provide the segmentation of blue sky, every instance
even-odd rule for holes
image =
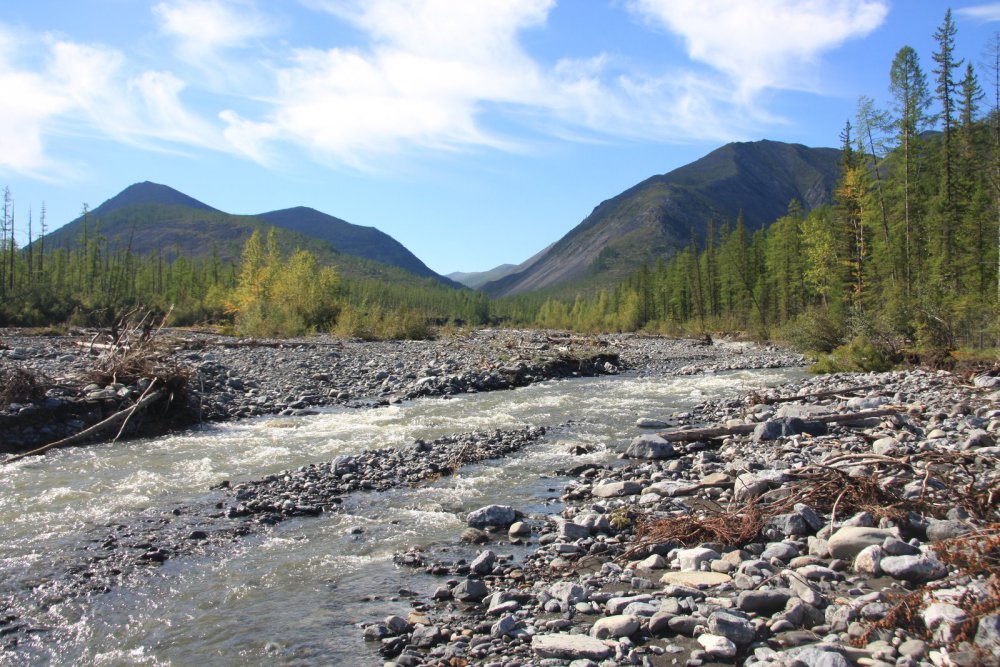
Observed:
[[[888,73],[894,53],[905,44],[916,48],[930,80],[934,33],[950,5],[958,28],[957,54],[975,65],[990,102],[992,76],[980,63],[1000,21],[1000,3],[947,3],[936,0],[22,0],[10,0],[0,14],[0,186],[10,186],[20,230],[45,202],[50,230],[76,217],[85,202],[92,208],[136,181],[165,183],[223,211],[246,214],[303,205],[392,234],[437,272],[485,270],[503,262],[520,262],[572,229],[600,202],[652,175],[686,164],[727,142],[769,139],[832,147],[861,94],[888,106]]]

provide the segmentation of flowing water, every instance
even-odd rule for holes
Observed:
[[[395,446],[452,433],[533,425],[553,426],[547,437],[508,458],[463,468],[460,474],[425,486],[348,496],[340,512],[285,521],[269,531],[140,571],[109,592],[55,605],[33,624],[44,628],[22,638],[16,648],[0,649],[0,664],[175,665],[307,664],[376,665],[382,662],[372,646],[364,644],[358,624],[410,611],[410,590],[425,598],[442,580],[393,566],[392,554],[414,546],[432,548],[453,560],[475,554],[458,542],[465,512],[490,503],[509,504],[527,513],[558,513],[558,494],[565,480],[553,476],[556,470],[586,462],[610,462],[633,433],[636,416],[664,417],[708,399],[726,396],[800,377],[801,369],[733,372],[686,377],[642,378],[630,375],[544,383],[517,390],[421,400],[381,409],[333,410],[302,418],[274,417],[210,427],[174,436],[58,451],[0,469],[0,596],[27,595],[28,587],[57,573],[60,558],[106,523],[135,521],[146,512],[210,500],[209,487],[223,480],[243,481],[374,447]],[[565,449],[575,442],[593,447],[592,454],[570,458]],[[524,555],[507,545],[499,553]]]

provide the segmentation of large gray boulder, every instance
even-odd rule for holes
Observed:
[[[540,658],[555,658],[565,660],[573,660],[588,659],[598,661],[608,658],[612,653],[611,648],[598,639],[582,634],[542,634],[532,637],[532,649]]]
[[[852,561],[865,547],[873,545],[881,545],[889,537],[897,537],[896,533],[890,530],[859,526],[844,526],[831,535],[828,541],[828,548],[832,557]]]
[[[646,434],[634,437],[625,452],[624,456],[628,458],[653,459],[669,459],[676,458],[678,454],[672,445],[666,439],[654,434]]]
[[[467,516],[467,525],[471,527],[480,529],[491,526],[506,528],[513,524],[516,519],[516,512],[512,507],[504,505],[489,505],[470,512]]]

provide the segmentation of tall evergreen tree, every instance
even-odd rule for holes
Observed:
[[[939,216],[937,272],[946,287],[954,288],[957,273],[954,262],[956,232],[959,222],[959,205],[954,173],[956,157],[955,142],[956,82],[954,72],[964,61],[954,56],[956,30],[950,7],[946,12],[943,22],[933,36],[938,46],[932,57],[937,66],[933,71],[936,76],[935,92],[941,107],[940,119],[942,131],[941,156],[940,160],[942,179],[940,185],[938,211]]]
[[[900,152],[902,187],[902,256],[904,289],[907,296],[912,294],[921,258],[918,240],[921,236],[917,227],[917,213],[915,204],[918,137],[928,125],[927,110],[931,101],[925,76],[922,71],[916,51],[907,45],[897,52],[890,69],[890,88],[895,104],[896,150]]]

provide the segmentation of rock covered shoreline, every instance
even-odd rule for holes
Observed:
[[[473,559],[450,561],[439,553],[412,551],[396,555],[399,567],[421,569],[441,579],[433,594],[412,599],[413,612],[358,629],[372,645],[388,665],[612,666],[619,665],[861,665],[906,667],[1000,664],[1000,515],[997,510],[1000,415],[1000,379],[980,377],[971,385],[945,372],[908,371],[875,375],[813,377],[739,400],[709,401],[682,415],[650,415],[642,424],[718,425],[732,434],[691,441],[623,433],[622,459],[612,464],[566,465],[559,514],[525,516],[515,507],[493,507],[471,514],[464,540],[485,543]],[[653,376],[801,364],[797,355],[739,344],[698,345],[692,342],[630,336],[581,339],[549,333],[485,331],[443,341],[377,344],[319,339],[258,344],[185,334],[169,354],[194,368],[203,417],[220,420],[265,414],[307,414],[324,406],[373,407],[417,397],[509,388],[547,379],[630,370]],[[67,570],[0,619],[0,635],[9,649],[33,633],[30,606],[106,590],[141,568],[188,554],[205,553],[288,518],[336,510],[343,495],[421,483],[472,461],[503,456],[543,437],[543,429],[468,434],[320,463],[254,481],[219,484],[214,505],[177,508],[116,525],[66,559]],[[4,337],[5,357],[52,378],[88,361],[75,348],[33,338]],[[90,387],[103,397],[74,397],[69,404],[114,400],[140,387]],[[880,415],[825,424],[822,416],[860,412]],[[520,561],[504,551],[515,541],[531,550]],[[1,416],[13,419],[46,407],[25,405]],[[774,398],[798,396],[804,400],[773,404]]]
[[[167,330],[158,343],[159,362],[187,376],[186,395],[181,406],[164,401],[162,407],[130,421],[128,435],[153,435],[202,421],[223,421],[271,414],[304,415],[327,406],[370,407],[423,397],[509,389],[551,379],[615,373],[628,369],[644,373],[695,373],[741,368],[770,368],[802,364],[802,357],[776,348],[762,348],[740,343],[703,346],[694,341],[625,335],[578,337],[554,332],[482,330],[431,341],[360,342],[323,336],[288,340],[242,340],[201,333]],[[0,411],[0,451],[17,452],[70,436],[131,405],[149,385],[148,377],[129,383],[96,383],[91,379],[96,351],[89,347],[95,332],[79,332],[66,336],[33,336],[17,330],[4,330],[0,336],[0,362],[35,374],[46,393],[34,400],[13,403]]]
[[[449,562],[417,551],[398,555],[397,562],[448,577],[428,600],[415,600],[409,617],[394,616],[363,631],[392,665],[593,666],[739,664],[743,665],[911,667],[1000,664],[1000,471],[1000,451],[994,439],[1000,429],[1000,379],[981,377],[970,387],[947,373],[913,371],[863,376],[842,375],[813,378],[740,401],[708,402],[691,412],[704,423],[756,425],[752,434],[730,436],[712,441],[668,442],[656,436],[638,436],[626,450],[639,456],[611,466],[580,465],[561,494],[565,507],[559,514],[515,520],[513,507],[491,507],[493,541],[470,562]],[[823,435],[793,434],[773,424],[881,407],[890,414],[830,426]],[[821,393],[856,385],[878,385],[859,394],[767,405],[774,397]],[[503,552],[507,543],[528,541],[534,548],[521,563]],[[469,515],[469,524],[482,524],[480,512]]]

